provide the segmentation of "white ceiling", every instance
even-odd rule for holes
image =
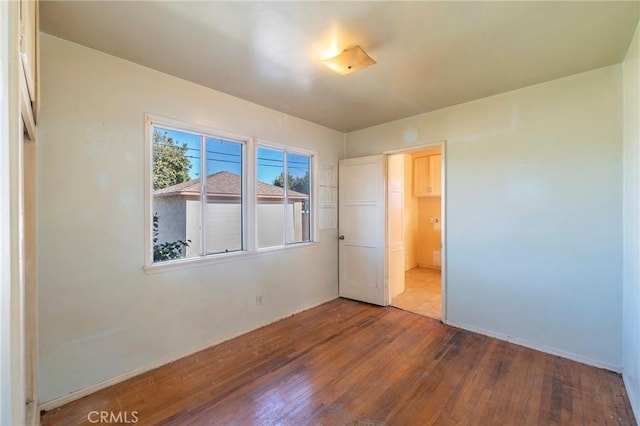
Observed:
[[[621,62],[638,23],[639,2],[259,2],[43,1],[41,5],[41,27],[43,31],[184,79],[344,132],[350,131]],[[376,65],[346,76],[337,75],[319,61],[358,43],[377,61]]]

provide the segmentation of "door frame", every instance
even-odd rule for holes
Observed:
[[[383,153],[385,156],[385,170],[388,155],[397,154],[408,154],[434,148],[440,148],[442,157],[441,162],[441,275],[442,315],[441,322],[447,324],[447,246],[446,242],[447,228],[446,189],[446,151],[447,145],[446,140],[440,140],[418,145],[414,145],[403,148],[385,151]],[[385,214],[385,275],[390,281],[390,251],[388,241],[389,218]],[[392,303],[391,296],[391,283],[388,281],[387,290],[387,297],[388,303]],[[385,192],[388,185],[388,177],[385,173]],[[385,213],[387,212],[388,206],[388,201],[385,196]]]

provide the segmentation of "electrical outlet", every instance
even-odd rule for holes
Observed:
[[[258,295],[257,297],[256,295],[256,306],[261,306],[263,302],[262,295]]]

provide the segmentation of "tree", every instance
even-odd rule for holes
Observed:
[[[159,218],[157,213],[154,213],[153,218],[153,250],[154,262],[175,259],[183,257],[183,249],[190,246],[191,240],[184,241],[182,240],[178,240],[174,242],[170,242],[158,243],[159,227]]]
[[[309,194],[309,174],[307,171],[304,176],[295,177],[289,173],[288,178],[289,189],[300,193]],[[284,171],[279,176],[274,179],[273,185],[281,187],[284,187]]]
[[[174,140],[165,133],[163,134],[156,130],[153,132],[153,189],[157,190],[190,180],[189,171],[191,167],[191,163],[187,155],[188,148],[186,143],[179,145]],[[170,242],[158,243],[159,227],[159,221],[158,212],[153,213],[153,250],[154,262],[175,259],[182,257],[184,248],[189,246],[190,240],[185,241],[181,240]]]
[[[188,149],[186,143],[179,146],[173,138],[161,133],[156,130],[153,134],[153,186],[154,190],[160,189],[183,182],[190,180],[189,171],[191,167],[191,163],[186,154]]]

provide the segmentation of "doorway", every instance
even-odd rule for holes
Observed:
[[[412,151],[389,153],[388,157],[387,190],[387,210],[389,299],[391,306],[443,321],[444,282],[442,271],[444,247],[443,228],[444,209],[443,162],[444,144],[438,144]]]

